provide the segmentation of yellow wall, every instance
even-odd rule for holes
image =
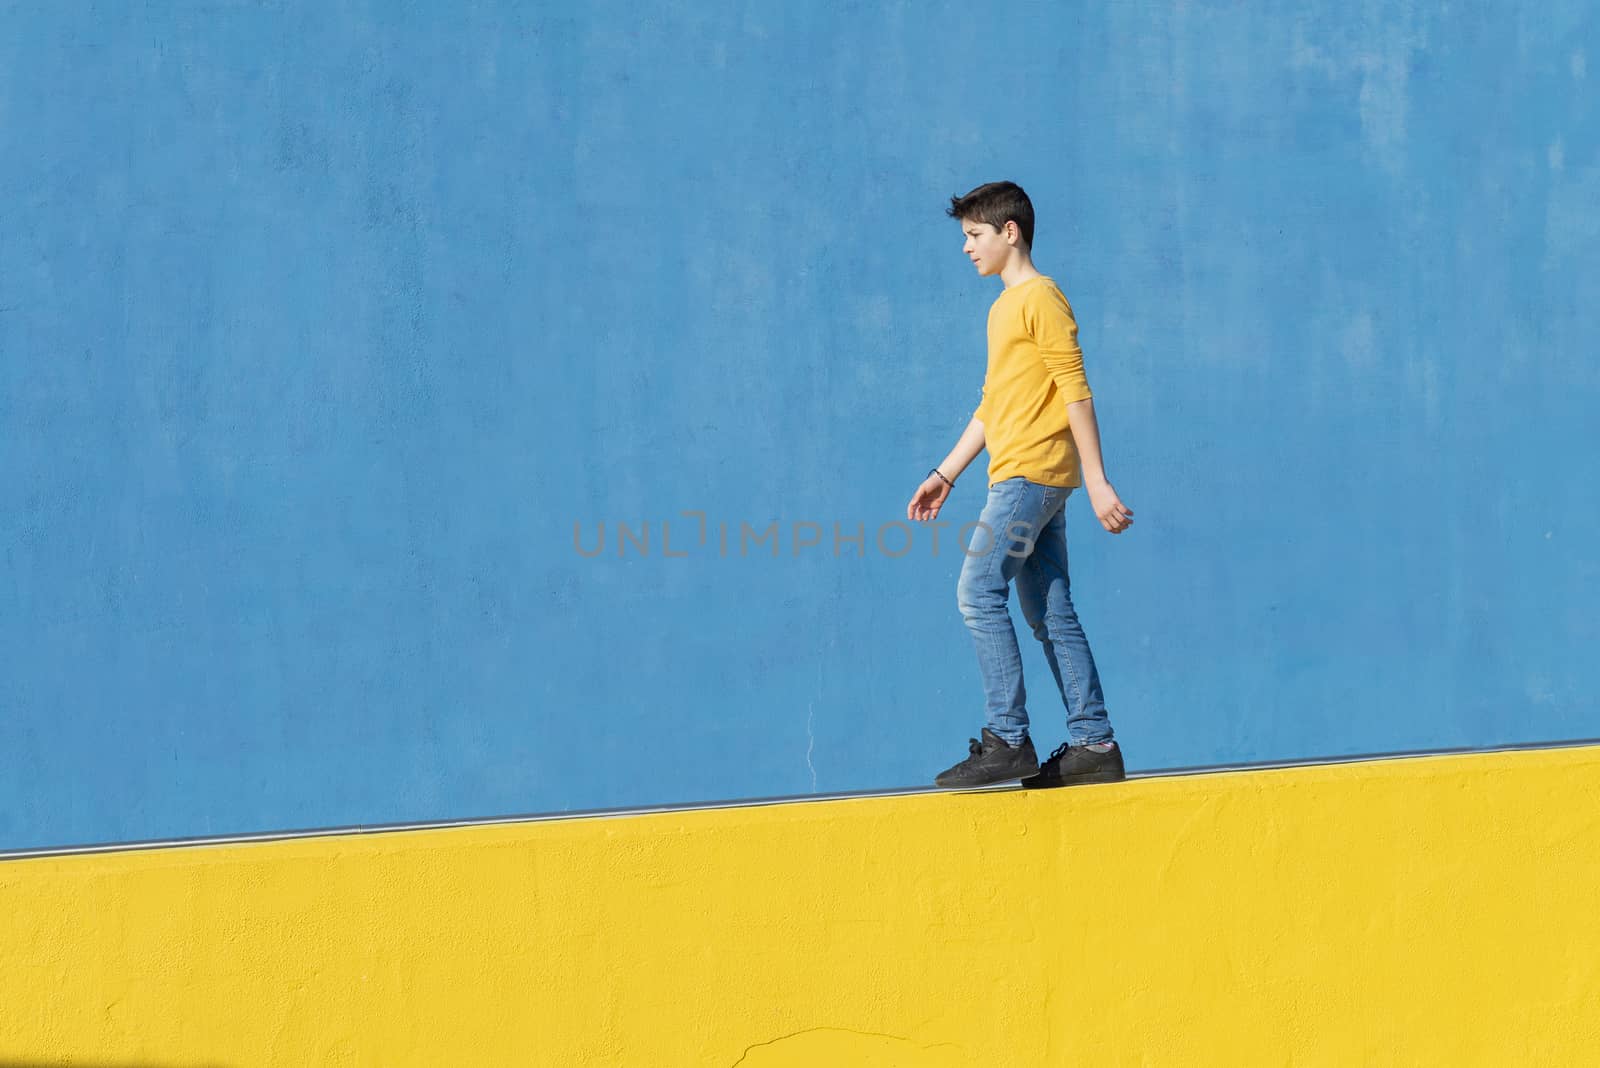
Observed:
[[[1187,1065],[1589,1065],[1600,1059],[1600,748],[1581,748],[1156,779],[1048,792],[918,796],[0,862],[0,1063],[199,1065]]]

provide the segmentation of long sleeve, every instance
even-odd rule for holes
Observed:
[[[1072,403],[1093,397],[1083,368],[1083,355],[1077,341],[1077,325],[1069,303],[1053,286],[1035,286],[1023,306],[1024,325],[1038,346],[1040,358],[1066,403]]]

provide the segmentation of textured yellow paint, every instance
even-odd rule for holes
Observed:
[[[0,862],[0,1064],[745,1066],[1188,1065],[1571,1065],[1600,1063],[1600,749],[1580,748],[1155,779],[1047,792],[917,796]]]

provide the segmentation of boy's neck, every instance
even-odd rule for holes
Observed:
[[[1023,259],[1009,264],[999,273],[1006,289],[1040,276],[1041,272],[1035,268],[1030,259]]]

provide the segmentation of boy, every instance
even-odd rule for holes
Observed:
[[[1113,735],[1093,658],[1071,602],[1063,508],[1073,488],[1085,485],[1093,510],[1105,530],[1117,535],[1130,527],[1133,513],[1124,506],[1104,474],[1097,426],[1071,307],[1052,279],[1038,272],[1030,259],[1035,217],[1028,195],[1013,182],[995,182],[953,198],[947,214],[960,220],[966,239],[963,249],[982,276],[999,275],[1005,286],[988,313],[988,368],[979,406],[951,453],[930,473],[908,504],[909,520],[934,520],[960,474],[986,446],[990,455],[988,498],[965,554],[957,590],[959,608],[975,642],[986,702],[987,724],[969,746],[969,757],[934,778],[939,787],[974,787],[1019,779],[1028,787],[1123,780],[1123,757]],[[1007,605],[1011,580],[1015,579],[1024,618],[1040,641],[1067,711],[1068,740],[1039,764],[1030,738],[1019,648]]]

